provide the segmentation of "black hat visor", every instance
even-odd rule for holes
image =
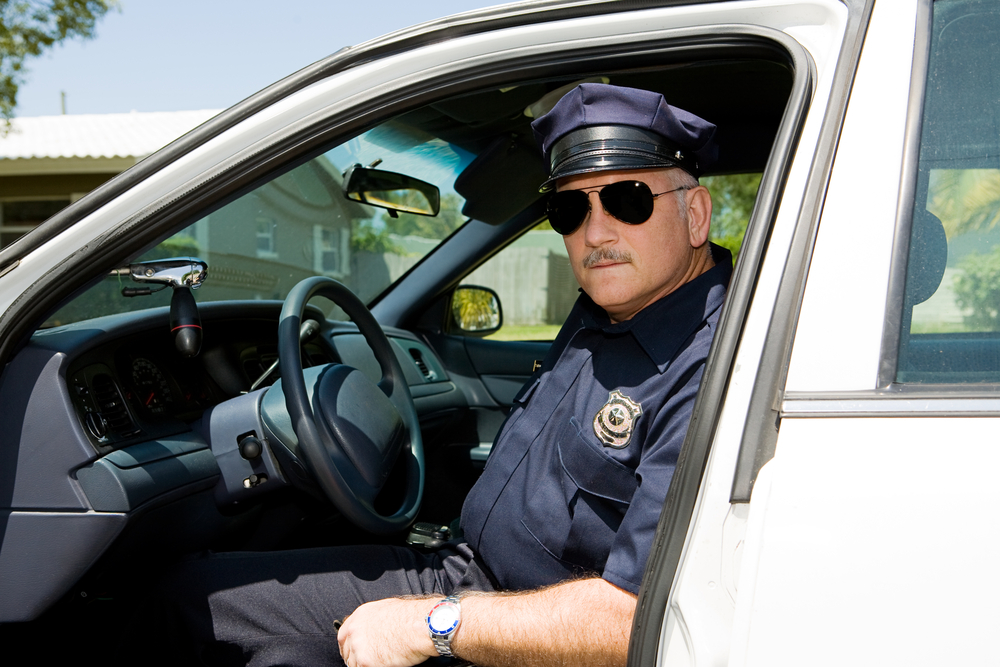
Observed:
[[[669,145],[665,138],[654,132],[631,126],[598,126],[574,130],[558,140],[553,146],[550,155],[551,177],[543,183],[539,190],[544,193],[552,190],[557,180],[568,176],[595,172],[679,167],[697,177],[698,172],[694,154]]]

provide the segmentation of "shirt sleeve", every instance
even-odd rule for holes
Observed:
[[[605,580],[634,594],[638,593],[665,499],[688,427],[705,365],[705,359],[711,340],[711,329],[705,326],[695,338],[695,342],[676,358],[662,375],[654,380],[664,383],[663,395],[665,399],[656,412],[648,429],[641,459],[636,471],[638,485],[628,509],[617,532],[602,575]]]

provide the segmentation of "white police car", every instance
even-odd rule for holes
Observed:
[[[545,173],[526,128],[570,86],[593,79],[648,89],[719,125],[718,174],[763,174],[684,450],[665,505],[633,632],[630,663],[679,665],[978,663],[993,662],[1000,545],[993,506],[1000,404],[1000,4],[982,0],[740,0],[732,2],[527,2],[443,19],[338,52],[227,111],[67,209],[0,253],[0,636],[7,651],[24,644],[39,659],[102,653],[122,631],[145,582],[176,558],[205,549],[264,549],[373,539],[359,528],[390,534],[415,517],[445,521],[454,516],[511,398],[548,344],[486,338],[500,319],[488,292],[456,286],[515,274],[525,284],[506,287],[496,278],[507,323],[544,319],[554,329],[571,293],[557,243],[546,233],[537,188]],[[334,276],[358,292],[391,342],[378,357],[406,379],[415,408],[399,467],[362,490],[328,482],[344,471],[300,451],[294,432],[264,406],[279,349],[278,316],[291,287],[310,276]],[[334,312],[309,307],[315,325],[286,327],[282,357],[300,356],[307,367],[339,359],[377,376],[379,371],[357,331]],[[372,512],[356,499],[382,490]]]

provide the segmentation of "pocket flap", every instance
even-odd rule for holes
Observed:
[[[570,421],[577,430],[577,438],[571,447],[561,440],[558,444],[560,461],[564,470],[579,488],[593,495],[628,504],[631,500],[638,485],[634,470],[603,453],[592,443],[587,440],[577,420],[574,416]]]

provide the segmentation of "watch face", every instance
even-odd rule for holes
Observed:
[[[445,602],[447,603],[439,603],[431,612],[428,619],[429,628],[436,634],[443,635],[450,633],[457,627],[459,620],[459,609],[457,605]]]

